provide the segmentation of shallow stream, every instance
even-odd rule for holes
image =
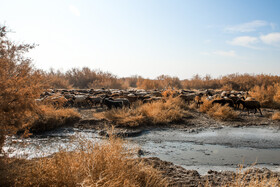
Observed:
[[[157,129],[144,131],[140,136],[127,138],[131,145],[140,146],[146,156],[151,157],[158,157],[163,160],[169,161],[182,166],[188,169],[193,169],[198,170],[201,174],[205,174],[209,170],[235,170],[240,163],[245,166],[249,166],[255,163],[259,167],[266,167],[275,171],[280,171],[280,130],[273,128],[245,127],[233,128],[235,127],[226,127],[217,129],[205,129],[201,131],[189,133],[189,132],[177,129]],[[93,142],[101,141],[105,139],[97,134],[99,133],[94,130],[82,130],[74,128],[65,128],[46,133],[23,140],[15,137],[8,138],[4,147],[4,151],[11,157],[24,157],[29,159],[37,157],[48,156],[64,148],[71,150],[80,145],[78,139],[83,138]]]

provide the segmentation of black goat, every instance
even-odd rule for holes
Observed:
[[[261,115],[262,115],[261,109],[260,109],[261,107],[260,102],[256,101],[248,101],[238,100],[237,103],[238,105],[241,104],[243,105],[243,109],[244,109],[246,108],[248,112],[248,116],[249,114],[249,109],[253,109],[255,110],[254,115],[257,111],[257,109],[259,110]]]
[[[238,105],[237,101],[242,99],[245,100],[245,98],[244,97],[230,96],[229,99],[233,100],[235,108],[239,109],[240,102]]]
[[[227,106],[234,107],[234,103],[233,100],[229,99],[217,99],[213,101],[212,104],[214,105],[215,104],[219,104],[223,106],[227,104],[229,105]]]
[[[112,107],[118,108],[122,108],[123,106],[123,102],[121,101],[115,101],[108,98],[104,98],[102,101],[102,104],[106,105],[109,109],[112,109]]]

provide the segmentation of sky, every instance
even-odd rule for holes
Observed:
[[[98,70],[109,72],[120,77],[139,75],[145,78],[154,78],[163,74],[178,77],[182,79],[190,78],[196,74],[203,76],[207,74],[216,77],[233,73],[267,74],[280,75],[280,1],[276,0],[47,0],[0,0],[0,24],[8,26],[12,33],[8,34],[13,41],[39,44],[27,55],[32,58],[36,68],[47,70],[51,68],[65,72],[69,69],[87,67]]]

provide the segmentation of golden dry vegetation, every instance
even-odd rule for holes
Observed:
[[[39,108],[40,111],[38,116],[36,120],[28,127],[32,132],[42,132],[50,130],[61,127],[67,125],[73,124],[73,123],[78,121],[81,117],[80,115],[75,109],[71,108],[56,108],[51,105],[40,105]]]
[[[181,120],[185,117],[191,117],[187,110],[186,105],[180,98],[167,97],[161,101],[156,101],[151,103],[139,104],[134,105],[131,109],[127,108],[109,110],[98,114],[93,115],[98,118],[102,118],[106,119],[116,125],[123,126],[129,126],[134,127],[132,126],[147,125],[154,125],[167,124],[171,122],[176,122]]]
[[[199,111],[205,113],[206,113],[211,117],[218,120],[223,120],[223,121],[227,120],[231,120],[236,119],[238,115],[236,111],[227,105],[221,106],[220,104],[216,104],[214,105],[211,103],[213,102],[206,99],[203,99],[203,104],[200,106]]]
[[[0,27],[0,122],[0,151],[6,135],[14,133],[19,130],[25,130],[27,135],[30,129],[35,132],[48,130],[59,127],[79,119],[80,115],[73,109],[66,109],[52,106],[48,103],[41,105],[35,102],[45,88],[123,88],[136,87],[145,89],[180,88],[207,88],[231,90],[248,90],[250,95],[260,101],[263,106],[268,107],[279,108],[280,102],[280,77],[268,75],[243,75],[233,74],[214,79],[209,76],[202,78],[197,75],[191,79],[181,81],[176,77],[162,75],[153,80],[136,76],[125,78],[118,78],[112,74],[87,68],[69,70],[65,73],[57,71],[43,72],[33,67],[30,59],[23,56],[36,45],[22,44],[17,44],[8,40],[6,27]],[[22,168],[11,168],[12,171],[1,173],[2,177],[12,172],[15,186],[75,186],[79,185],[90,186],[163,186],[168,185],[159,172],[143,163],[136,162],[132,158],[132,153],[121,140],[110,138],[109,142],[95,145],[87,144],[73,152],[61,151],[49,158],[38,159],[32,164],[26,165]],[[163,93],[163,100],[144,104],[136,104],[130,108],[114,109],[100,113],[97,117],[106,119],[116,125],[133,127],[146,124],[151,125],[166,124],[179,121],[186,117],[192,116],[188,113],[188,107],[179,97],[174,97],[173,91],[169,90]],[[237,113],[227,106],[214,105],[209,101],[205,99],[199,110],[216,119],[223,120],[236,119]],[[264,178],[254,184],[270,184]],[[279,112],[272,116],[272,120],[280,120]],[[231,185],[242,186],[239,180]]]
[[[275,112],[272,116],[272,120],[276,120],[280,121],[280,112]]]
[[[28,134],[28,130],[31,128],[35,129],[46,130],[56,126],[60,126],[65,123],[77,118],[78,114],[72,109],[57,109],[49,105],[49,106],[38,105],[36,102],[43,90],[48,87],[48,82],[43,72],[34,68],[31,63],[32,62],[30,58],[24,57],[27,52],[35,47],[35,45],[25,44],[18,44],[12,41],[7,38],[8,29],[4,26],[0,26],[0,105],[0,151],[2,151],[2,146],[6,135],[13,134],[19,130],[24,131]]]
[[[236,111],[235,111],[230,107],[226,105],[224,106],[218,105],[220,104],[215,104],[214,106],[209,109],[209,111],[207,111],[207,114],[211,117],[215,119],[222,120],[231,120],[236,119],[238,115]]]
[[[262,107],[275,108],[279,108],[280,106],[280,84],[278,83],[276,84],[265,86],[266,85],[261,86],[257,86],[253,87],[249,93],[250,95],[258,101],[260,102]]]
[[[127,147],[123,140],[111,136],[108,140],[94,145],[89,142],[81,141],[80,146],[76,151],[66,152],[62,150],[51,157],[32,160],[30,164],[22,164],[17,167],[9,168],[12,170],[1,174],[1,178],[9,178],[10,185],[19,186],[105,186],[119,187],[126,186],[128,187],[133,186],[167,186],[167,183],[159,171],[133,158],[135,154],[135,149]],[[13,178],[5,175],[9,175],[13,176]]]

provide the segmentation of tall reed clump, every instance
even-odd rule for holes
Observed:
[[[126,186],[167,186],[167,181],[164,179],[159,171],[133,158],[135,152],[132,148],[128,148],[121,139],[118,139],[112,136],[107,142],[96,143],[95,145],[89,142],[82,143],[78,150],[70,152],[61,151],[49,158],[44,158],[37,160],[35,164],[22,168],[23,172],[16,178],[16,186],[105,186],[119,187]]]
[[[154,125],[167,124],[171,122],[177,122],[183,119],[183,117],[190,117],[190,115],[186,109],[186,105],[182,101],[180,98],[176,97],[176,98],[169,97],[162,101],[158,101],[135,106],[130,109],[126,108],[109,110],[99,114],[94,114],[95,117],[99,118],[103,118],[108,120],[116,125],[123,126],[129,126],[133,127],[141,125]]]

